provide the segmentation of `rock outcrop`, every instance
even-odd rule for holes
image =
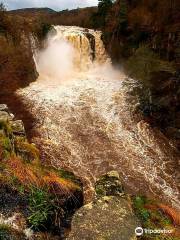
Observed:
[[[96,196],[94,201],[84,206],[77,211],[74,216],[72,222],[72,230],[67,240],[78,240],[80,239],[85,240],[136,240],[135,232],[135,228],[139,225],[138,221],[136,217],[132,211],[130,199],[124,194],[123,190],[119,176],[117,172],[113,171],[103,176],[97,181],[96,186]]]
[[[70,218],[75,209],[82,205],[83,198],[82,193],[82,183],[73,174],[62,170],[57,170],[50,166],[46,166],[41,163],[38,150],[34,144],[28,142],[26,135],[24,126],[22,120],[16,120],[14,116],[10,112],[7,106],[3,104],[0,104],[0,240],[9,239],[19,240],[34,239],[61,239],[61,235],[63,236],[69,220],[65,218]],[[48,230],[48,233],[44,234],[41,230]]]

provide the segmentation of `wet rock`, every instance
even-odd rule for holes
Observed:
[[[78,210],[75,214],[72,221],[72,230],[67,240],[77,240],[81,239],[86,240],[124,240],[136,240],[135,232],[135,228],[139,225],[138,221],[136,217],[132,211],[130,202],[123,192],[121,182],[119,176],[117,172],[113,171],[99,179],[96,185],[96,191],[101,189],[100,193],[98,192],[93,202],[89,203]]]
[[[22,214],[17,212],[18,213],[14,212],[16,213],[12,213],[11,216],[8,217],[2,214],[0,214],[0,239],[5,240],[35,240],[34,236],[34,232],[29,228],[27,228],[27,225],[26,220]]]
[[[7,122],[8,121],[12,121],[13,120],[13,116],[11,116],[8,112],[4,111],[0,111],[0,121]]]
[[[180,139],[180,129],[178,129],[173,127],[169,127],[165,129],[167,130],[166,131],[169,137],[176,139]]]
[[[4,129],[0,129],[0,137],[3,136],[4,137],[5,136],[5,132]]]
[[[4,111],[8,112],[8,108],[6,104],[0,104],[0,111]]]
[[[25,234],[16,230],[12,228],[7,225],[0,225],[0,239],[3,240],[26,240],[29,238],[26,238]]]
[[[0,214],[0,222],[1,226],[3,224],[10,226],[15,229],[17,230],[21,230],[26,229],[26,221],[24,217],[21,213],[14,213],[9,217],[8,218],[6,217],[2,214]]]
[[[25,160],[25,161],[30,163],[31,162],[38,159],[39,157],[39,152],[36,147],[32,144],[28,143],[27,140],[22,137],[16,137],[15,144],[15,149],[16,155]]]
[[[95,186],[96,196],[120,196],[124,195],[124,192],[121,181],[120,180],[118,172],[114,171],[112,171],[103,176],[96,182]]]
[[[22,121],[23,120],[15,120],[17,121],[13,121],[11,126],[12,130],[13,133],[17,135],[21,135],[25,136],[26,135],[25,132],[24,125]]]
[[[35,234],[34,233],[32,240],[60,240],[65,239],[61,237],[57,235],[57,236],[51,234],[46,232],[40,232]]]

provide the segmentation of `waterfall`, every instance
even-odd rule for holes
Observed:
[[[23,99],[37,120],[34,128],[39,134],[32,140],[41,147],[42,155],[42,161],[57,168],[64,168],[73,172],[83,180],[85,195],[87,201],[91,199],[93,192],[93,186],[97,178],[103,174],[111,170],[118,170],[128,192],[146,194],[165,201],[178,208],[179,207],[178,182],[178,174],[176,167],[178,160],[175,150],[173,146],[158,129],[153,128],[143,120],[139,120],[135,118],[132,111],[133,107],[128,101],[128,90],[124,83],[127,81],[127,76],[123,73],[113,69],[101,38],[101,32],[77,27],[63,26],[55,26],[56,33],[50,35],[45,51],[36,54],[37,62],[40,76],[35,83],[33,83],[28,87],[17,92]],[[49,75],[46,81],[44,81],[48,73]],[[61,81],[57,80],[61,77]]]
[[[89,29],[84,29],[79,27],[55,26],[55,29],[57,33],[54,38],[53,40],[55,40],[63,38],[68,40],[74,47],[77,51],[76,54],[75,63],[81,70],[88,69],[91,65],[93,62],[104,63],[108,61],[109,61],[108,55],[107,54],[103,43],[101,39],[102,34],[100,31],[96,31]]]
[[[42,75],[51,75],[55,72],[54,78],[57,78],[57,75],[62,76],[62,72],[67,74],[62,78],[66,78],[68,74],[73,72],[86,71],[94,67],[99,64],[110,63],[110,59],[107,54],[103,43],[101,39],[102,35],[100,31],[96,31],[89,29],[85,29],[78,27],[54,26],[53,30],[49,35],[46,45],[48,48],[39,52],[35,53],[35,59],[37,64],[37,68]],[[59,71],[60,68],[60,74],[57,73],[57,69]],[[67,65],[67,69],[65,72],[66,67]],[[63,69],[60,67],[63,66]]]

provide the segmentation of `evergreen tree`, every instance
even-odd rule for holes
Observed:
[[[6,9],[4,4],[2,3],[0,3],[0,33],[5,33],[6,31],[6,27],[4,23],[6,19]]]
[[[0,6],[0,12],[2,12],[6,11],[6,7],[5,6],[1,1]]]
[[[119,29],[121,32],[125,31],[126,28],[128,24],[128,5],[127,0],[121,0],[120,3],[119,18]]]
[[[97,13],[94,17],[93,21],[94,23],[93,22],[94,27],[105,27],[106,23],[107,16],[111,8],[112,8],[113,2],[112,0],[99,0],[98,7],[98,11]]]

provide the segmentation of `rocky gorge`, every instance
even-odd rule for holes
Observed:
[[[139,196],[129,195],[125,192],[118,172],[112,171],[100,177],[95,184],[95,196],[92,202],[81,207],[83,203],[82,194],[82,186],[79,180],[70,173],[62,170],[57,171],[51,167],[42,165],[39,161],[39,153],[35,145],[28,142],[22,121],[14,119],[14,115],[10,113],[6,105],[0,104],[0,137],[1,161],[0,165],[1,169],[0,180],[1,187],[0,192],[0,239],[11,239],[15,240],[36,239],[40,240],[51,239],[75,239],[107,239],[132,240],[136,239],[135,230],[138,226],[153,228],[157,227],[155,220],[159,222],[158,227],[172,230],[173,234],[168,239],[178,239],[178,229],[179,219],[177,213],[172,209],[166,207],[158,202]],[[72,218],[72,214],[78,209]],[[152,239],[146,237],[141,239]],[[162,239],[161,234],[158,239]]]
[[[177,166],[179,162],[179,154],[173,141],[165,136],[157,127],[153,127],[135,108],[139,103],[131,93],[137,85],[137,81],[128,77],[125,73],[114,68],[103,44],[101,31],[69,26],[54,26],[52,31],[39,49],[40,43],[36,43],[36,37],[31,35],[23,40],[27,59],[31,64],[31,77],[24,85],[24,82],[7,94],[5,85],[1,92],[1,102],[6,104],[0,104],[0,185],[0,239],[36,239],[113,240],[131,240],[135,239],[152,240],[178,240],[180,235],[179,230],[180,217],[179,212],[179,193],[178,184],[179,174]],[[153,230],[157,229],[164,229],[169,233],[165,234],[136,236],[135,231],[137,227]]]

